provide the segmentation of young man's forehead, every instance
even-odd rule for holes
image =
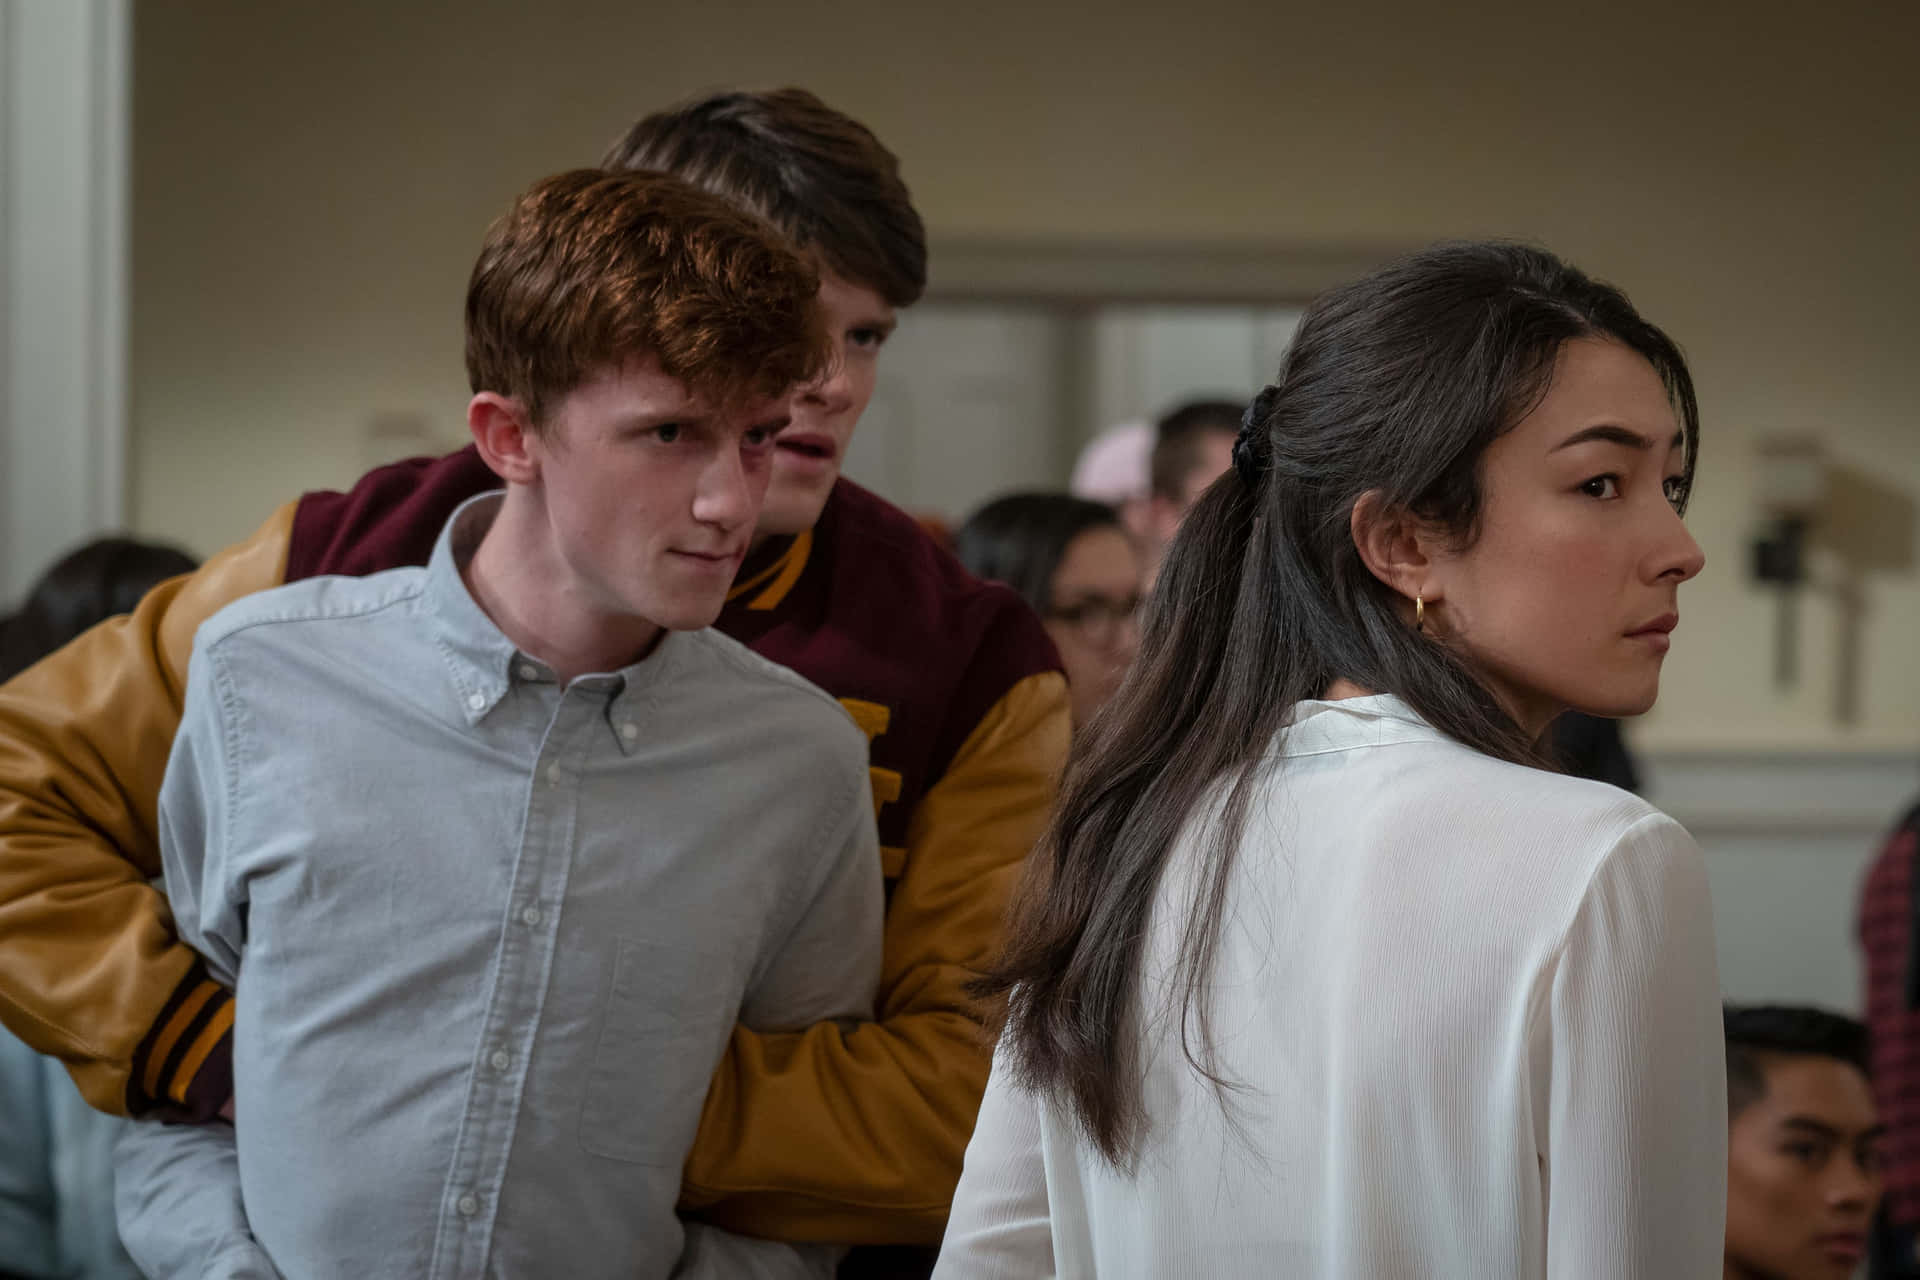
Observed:
[[[1878,1120],[1869,1080],[1855,1065],[1830,1057],[1772,1052],[1757,1055],[1766,1090],[1746,1110],[1770,1125],[1788,1127],[1798,1120],[1810,1121],[1848,1132],[1871,1128]]]
[[[785,391],[772,394],[748,382],[719,379],[689,379],[666,372],[657,356],[643,352],[613,366],[601,369],[582,382],[581,387],[598,384],[613,394],[677,405],[688,415],[713,416],[784,403]]]

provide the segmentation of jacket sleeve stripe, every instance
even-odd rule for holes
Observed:
[[[184,1105],[190,1102],[190,1092],[203,1066],[219,1041],[231,1030],[235,1015],[235,1004],[228,998],[213,1015],[172,1074],[172,1084],[169,1089],[169,1096],[175,1101]]]
[[[161,1079],[164,1066],[178,1044],[208,1004],[220,991],[219,985],[201,976],[196,986],[165,1023],[147,1056],[141,1079],[141,1086],[147,1096],[154,1099],[162,1096]]]

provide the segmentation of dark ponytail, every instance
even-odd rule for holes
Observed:
[[[1138,992],[1150,917],[1174,842],[1216,783],[1225,787],[1199,853],[1203,863],[1183,927],[1176,979],[1185,1056],[1222,1093],[1232,1085],[1215,1070],[1208,1002],[1199,998],[1213,970],[1231,872],[1261,759],[1299,701],[1321,697],[1337,678],[1401,698],[1443,734],[1500,759],[1545,766],[1534,744],[1458,655],[1406,625],[1398,598],[1368,571],[1349,533],[1353,504],[1369,492],[1470,544],[1477,530],[1480,461],[1488,445],[1538,402],[1561,346],[1578,336],[1610,337],[1644,356],[1662,377],[1684,426],[1690,485],[1699,431],[1691,383],[1679,350],[1613,290],[1531,246],[1473,243],[1438,246],[1322,296],[1307,310],[1275,382],[1251,404],[1231,469],[1200,498],[1171,546],[1145,616],[1139,657],[1123,688],[1090,725],[1019,895],[1001,965],[979,988],[1009,998],[1001,1051],[1019,1083],[1065,1101],[1103,1157],[1124,1167],[1143,1129]]]

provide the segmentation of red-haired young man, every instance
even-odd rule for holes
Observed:
[[[763,222],[670,175],[579,170],[536,183],[489,232],[467,292],[468,423],[479,457],[505,486],[462,501],[437,533],[428,563],[355,578],[310,578],[235,601],[198,629],[178,733],[159,799],[160,848],[174,925],[228,1001],[208,1031],[230,1045],[235,1126],[131,1123],[119,1141],[117,1193],[122,1241],[148,1276],[823,1275],[832,1251],[684,1231],[675,1206],[708,1083],[736,1023],[774,1032],[869,1016],[880,963],[881,888],[862,737],[825,692],[710,629],[753,536],[790,390],[827,364],[813,269]]]
[[[866,734],[887,899],[883,970],[874,1021],[780,1035],[737,1029],[711,1086],[685,1173],[683,1208],[735,1229],[791,1240],[932,1246],[939,1240],[986,1077],[989,1057],[965,984],[992,957],[1016,868],[1040,832],[1071,733],[1064,677],[1037,618],[1007,589],[973,581],[902,512],[837,475],[851,434],[872,392],[880,345],[925,284],[925,238],[893,158],[867,129],[801,90],[709,95],[642,119],[606,158],[608,167],[673,171],[774,223],[819,263],[821,305],[840,357],[831,374],[792,396],[757,533],[716,626],[837,696]],[[152,815],[194,628],[220,606],[263,587],[324,573],[362,574],[426,560],[436,531],[459,502],[498,483],[475,451],[373,471],[349,492],[312,494],[283,508],[253,537],[152,596],[129,618],[96,630],[0,693],[0,1016],[30,1043],[66,1059],[90,1101],[109,1110],[206,1117],[224,1102],[223,1041],[206,1033],[226,1000],[171,931],[163,906],[145,882],[158,868]]]

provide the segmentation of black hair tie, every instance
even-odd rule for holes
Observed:
[[[1278,396],[1278,388],[1269,384],[1254,398],[1245,411],[1232,450],[1232,464],[1244,484],[1251,489],[1258,487],[1261,471],[1258,443],[1264,435],[1263,424]]]

